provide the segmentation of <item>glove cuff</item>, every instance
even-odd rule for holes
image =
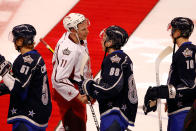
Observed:
[[[84,90],[86,95],[87,95],[91,94],[89,93],[90,91],[89,92],[90,88],[93,88],[89,86],[91,85],[90,84],[94,81],[90,79],[86,79],[86,81],[85,79],[82,85],[82,86]]]
[[[2,77],[9,72],[10,68],[11,67],[7,67],[5,66],[10,66],[10,62],[6,61],[4,61],[0,66],[0,70],[1,74],[0,74]]]
[[[172,85],[168,85],[169,97],[170,99],[174,99],[176,96],[176,90],[174,86]]]

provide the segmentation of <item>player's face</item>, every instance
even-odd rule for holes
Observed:
[[[104,31],[101,41],[101,43],[103,51],[105,51],[105,45],[106,37],[107,37],[105,32]]]
[[[87,36],[89,32],[89,29],[88,31],[89,24],[87,20],[86,20],[80,24],[78,24],[78,36],[80,40],[86,40],[87,38]]]

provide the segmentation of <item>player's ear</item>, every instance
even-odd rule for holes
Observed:
[[[17,46],[22,46],[23,45],[23,41],[25,41],[21,38],[17,39],[16,42]]]
[[[181,35],[181,31],[180,30],[176,30],[175,33],[175,34],[177,37]]]
[[[106,42],[105,45],[107,47],[113,46],[112,45],[112,40],[110,40]]]

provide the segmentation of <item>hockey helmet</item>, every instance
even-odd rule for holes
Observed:
[[[79,13],[71,13],[65,17],[63,21],[64,28],[68,31],[70,31],[70,28],[75,28],[73,29],[78,30],[78,24],[82,23],[84,20],[88,20],[88,24],[90,24],[89,20],[86,18],[85,17],[85,16]]]
[[[191,34],[194,28],[194,24],[192,20],[188,18],[184,17],[177,17],[173,19],[169,25],[168,28],[169,30],[171,27],[172,31],[172,36],[173,34],[176,30],[180,30],[181,32],[181,36],[185,38],[188,38]]]
[[[28,24],[23,24],[15,26],[12,30],[12,33],[11,33],[13,37],[12,36],[12,41],[15,43],[17,39],[22,38],[24,39],[23,45],[33,44],[32,43],[34,42],[34,38],[36,34],[36,30],[35,29],[32,25]]]
[[[106,41],[112,40],[113,44],[113,45],[112,47],[116,49],[120,49],[120,47],[124,46],[128,40],[128,35],[126,31],[122,28],[119,26],[113,25],[107,28],[103,31],[102,31],[101,35],[104,31],[105,33],[107,37],[106,36]]]

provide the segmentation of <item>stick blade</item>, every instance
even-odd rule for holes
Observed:
[[[170,46],[169,46],[165,48],[159,55],[156,59],[155,64],[156,70],[158,68],[161,61],[173,51],[172,47]]]
[[[171,46],[167,46],[159,55],[156,60],[157,62],[157,60],[161,60],[171,53],[172,51],[172,47]]]

